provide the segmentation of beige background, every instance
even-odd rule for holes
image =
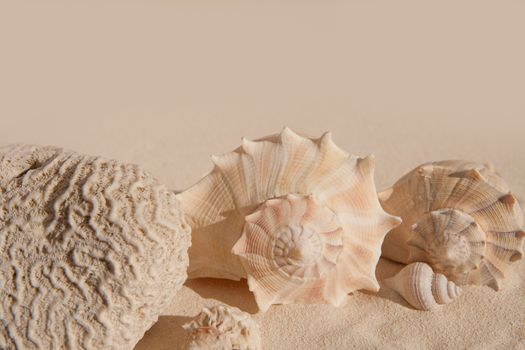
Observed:
[[[162,1],[148,1],[0,1],[0,144],[23,142],[58,145],[84,152],[140,163],[174,189],[186,188],[211,168],[210,154],[227,152],[238,145],[242,136],[253,138],[280,131],[284,125],[315,136],[332,129],[336,143],[353,154],[375,154],[377,187],[385,187],[422,161],[459,158],[493,162],[520,198],[525,198],[525,1],[492,1]],[[517,273],[509,278],[504,291],[496,293],[485,287],[468,287],[460,301],[431,314],[413,311],[395,294],[385,289],[377,295],[359,292],[349,297],[346,307],[337,309],[327,306],[276,306],[257,318],[261,323],[266,349],[403,348],[525,348],[525,265],[521,263]],[[256,313],[256,307],[245,283],[207,280],[189,282],[157,325],[150,330],[136,349],[177,349],[183,334],[178,327],[203,306],[222,301]],[[399,267],[382,260],[377,271],[380,278],[394,273]]]

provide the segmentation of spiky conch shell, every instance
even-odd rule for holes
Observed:
[[[257,324],[248,313],[242,311],[237,308],[223,305],[217,305],[209,308],[205,307],[197,317],[182,327],[189,333],[190,340],[187,349],[190,350],[223,350],[227,349],[250,350],[258,350],[262,349],[260,332]]]
[[[448,280],[443,274],[435,273],[429,265],[421,262],[417,262],[406,266],[393,277],[384,280],[385,285],[399,293],[410,305],[417,309],[426,311],[435,309],[440,305],[451,303],[454,299],[458,298],[461,293],[461,289],[453,282]]]
[[[380,193],[379,198],[384,209],[391,214],[400,216],[404,222],[388,234],[383,245],[383,256],[398,262],[406,263],[421,261],[429,263],[436,272],[440,272],[458,284],[476,284],[487,285],[497,290],[513,262],[522,258],[522,244],[525,234],[522,230],[523,218],[521,209],[517,201],[502,178],[488,165],[456,160],[450,160],[424,164],[405,175],[390,188]]]
[[[189,278],[210,277],[238,280],[246,277],[260,309],[265,311],[271,304],[296,302],[341,304],[348,293],[360,289],[378,290],[375,269],[381,252],[380,248],[386,232],[400,223],[399,219],[384,212],[377,198],[373,177],[373,157],[361,158],[349,155],[334,144],[328,132],[318,139],[303,137],[286,128],[280,134],[266,137],[256,141],[243,140],[241,147],[230,153],[214,158],[215,168],[196,185],[178,195],[192,230],[192,244],[190,255]],[[301,239],[311,240],[308,244],[299,243]],[[284,217],[280,211],[285,211],[292,216]]]

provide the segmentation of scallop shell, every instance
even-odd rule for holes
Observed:
[[[189,332],[190,340],[187,350],[223,350],[227,349],[250,350],[258,350],[262,349],[259,329],[257,324],[248,313],[243,312],[236,308],[222,305],[218,305],[210,308],[204,308],[196,318],[182,327]]]
[[[434,310],[440,305],[451,303],[455,299],[461,294],[461,289],[453,282],[448,280],[443,274],[435,273],[429,265],[425,263],[417,262],[406,266],[397,274],[394,277],[384,280],[385,285],[399,293],[407,302],[415,308],[421,310]]]
[[[154,322],[172,299],[185,280],[190,240],[190,232],[174,195],[138,166],[83,155],[53,147],[17,145],[0,149],[0,317],[0,349],[131,349]]]
[[[436,272],[440,272],[458,284],[478,284],[487,285],[497,290],[513,262],[522,258],[522,244],[525,234],[522,229],[523,219],[521,208],[505,182],[490,166],[464,161],[442,161],[421,165],[400,179],[395,185],[379,194],[380,199],[384,209],[391,214],[398,215],[403,219],[403,223],[388,234],[383,245],[383,256],[402,263],[421,261],[429,263]]]
[[[378,201],[373,180],[373,159],[350,156],[334,144],[329,133],[316,140],[300,136],[286,128],[280,134],[253,141],[243,140],[241,147],[230,153],[214,158],[215,168],[197,184],[178,196],[192,228],[192,243],[189,273],[190,278],[209,277],[235,279],[246,278],[261,310],[266,310],[272,303],[329,303],[340,305],[349,293],[358,289],[378,290],[379,286],[375,277],[375,268],[381,252],[380,247],[387,232],[399,223],[399,219],[384,212]]]

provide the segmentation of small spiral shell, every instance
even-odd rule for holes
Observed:
[[[392,278],[384,280],[385,285],[399,293],[407,302],[415,308],[421,310],[434,310],[440,305],[451,303],[454,299],[458,298],[461,293],[461,289],[453,282],[448,280],[443,274],[435,273],[429,265],[425,263],[417,262],[408,265]]]
[[[252,319],[250,315],[234,307],[222,305],[218,305],[208,308],[204,308],[196,318],[182,327],[189,333],[190,341],[187,347],[188,350],[225,350],[229,349],[248,350],[258,350],[262,349],[260,332],[257,323]]]

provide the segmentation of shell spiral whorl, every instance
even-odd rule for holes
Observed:
[[[251,287],[261,291],[256,295],[258,305],[264,310],[276,301],[286,303],[314,298],[327,299],[318,291],[321,282],[327,278],[334,278],[337,272],[337,260],[343,249],[343,229],[336,216],[330,209],[324,207],[311,196],[288,195],[280,198],[267,200],[252,214],[247,217],[242,236],[233,248],[232,252],[241,256],[241,260],[246,270],[251,272],[249,279]],[[342,298],[347,293],[341,293]]]
[[[469,271],[477,268],[481,263],[486,244],[484,232],[470,215],[458,210],[446,208],[433,211],[425,215],[412,227],[414,234],[407,243],[412,247],[411,259],[415,261],[419,257],[424,261],[428,261],[433,267],[435,271],[446,274],[456,281],[460,281]]]

